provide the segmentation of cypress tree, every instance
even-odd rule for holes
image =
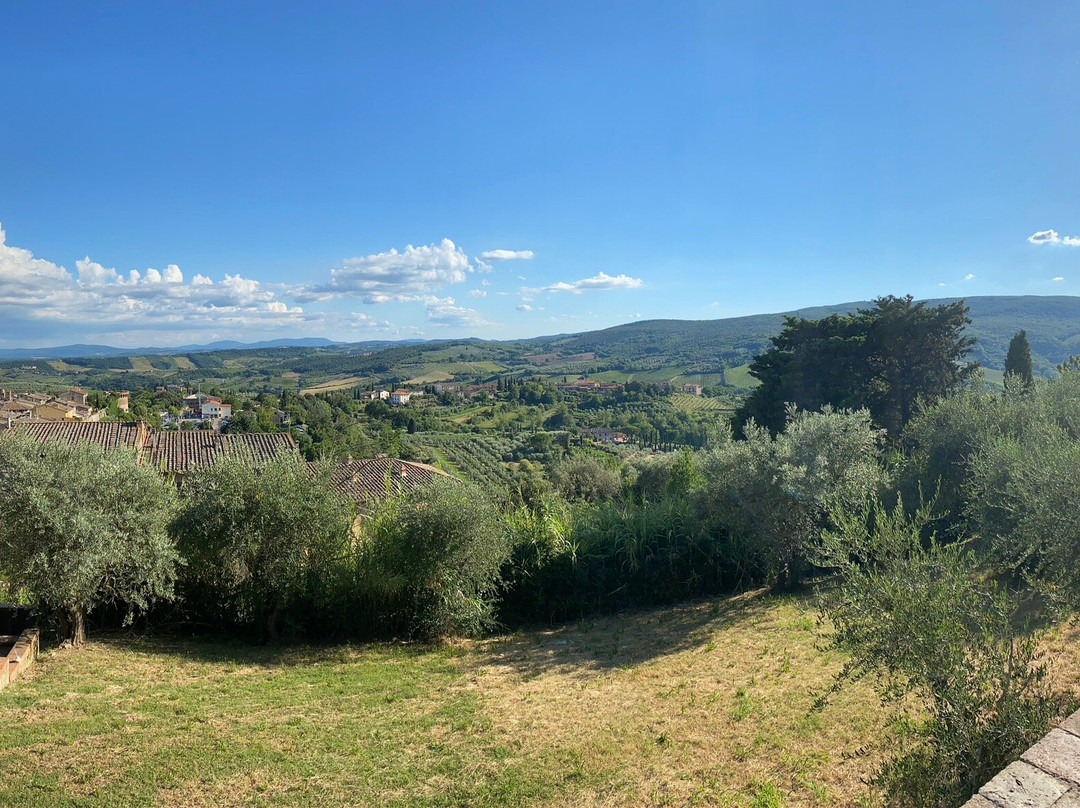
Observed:
[[[1022,383],[1025,389],[1033,385],[1033,368],[1029,343],[1024,330],[1020,330],[1013,337],[1010,342],[1005,362],[1005,375],[1015,375]]]

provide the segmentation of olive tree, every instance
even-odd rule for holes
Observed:
[[[510,539],[492,503],[476,488],[453,480],[442,480],[430,486],[386,501],[364,522],[361,539],[357,546],[357,595],[379,634],[405,634],[424,639],[478,633],[490,624],[501,568],[510,555]]]
[[[699,466],[705,481],[698,495],[699,514],[716,528],[744,538],[751,557],[764,566],[777,583],[791,588],[801,582],[809,551],[827,523],[827,508],[834,503],[856,503],[877,492],[887,479],[879,458],[882,433],[872,425],[868,411],[835,411],[828,407],[814,414],[788,407],[786,429],[775,437],[751,421],[744,428],[745,440],[734,442],[710,453]]]
[[[153,469],[138,464],[134,453],[124,449],[109,450],[87,443],[39,442],[18,433],[0,437],[0,567],[13,589],[22,591],[57,615],[63,635],[77,645],[85,641],[85,617],[88,611],[105,604],[125,604],[130,616],[159,599],[172,597],[178,555],[166,529],[175,507],[175,490]]]
[[[822,616],[832,627],[830,642],[850,655],[834,684],[834,692],[845,682],[869,676],[877,683],[884,702],[895,706],[900,724],[911,729],[899,739],[898,752],[881,766],[874,780],[885,790],[886,805],[952,808],[960,804],[1045,732],[1062,705],[1047,683],[1047,668],[1038,651],[1038,636],[1020,626],[1021,598],[987,578],[978,558],[962,543],[943,544],[925,534],[931,519],[930,506],[924,506],[908,517],[901,502],[891,511],[872,500],[860,508],[833,509],[830,529],[820,543],[817,564],[837,571],[837,582],[822,594]],[[921,705],[926,718],[913,724],[909,719],[912,704]]]
[[[299,613],[327,594],[338,562],[348,547],[351,518],[349,509],[336,497],[329,484],[329,466],[318,465],[312,472],[298,456],[282,456],[258,465],[237,456],[226,456],[183,481],[183,505],[171,528],[186,564],[182,587],[193,617],[258,628],[266,639],[277,639],[282,617],[291,609]]]

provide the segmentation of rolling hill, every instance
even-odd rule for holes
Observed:
[[[151,387],[167,383],[213,385],[247,391],[318,387],[334,381],[350,380],[350,384],[392,384],[439,380],[479,381],[510,373],[560,378],[587,375],[598,379],[687,382],[729,387],[734,394],[753,383],[745,368],[783,326],[782,312],[714,320],[644,320],[595,331],[502,342],[473,339],[336,344],[317,339],[248,345],[183,346],[175,349],[120,350],[103,346],[70,346],[60,349],[18,349],[10,359],[0,360],[0,387],[49,389],[75,384],[100,389]],[[999,379],[1009,340],[1019,329],[1026,329],[1037,373],[1053,375],[1055,365],[1080,351],[1080,297],[967,297],[972,322],[969,330],[977,341],[971,356]],[[871,302],[852,302],[787,312],[809,320],[870,306]],[[953,298],[929,301],[933,304],[954,302]]]

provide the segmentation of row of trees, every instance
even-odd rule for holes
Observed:
[[[299,457],[284,457],[256,466],[231,456],[188,476],[180,490],[150,467],[137,465],[133,453],[85,444],[40,443],[16,433],[0,439],[0,476],[6,495],[0,498],[0,576],[11,593],[29,600],[53,617],[60,634],[78,644],[85,640],[87,614],[120,615],[128,622],[143,613],[215,631],[237,631],[273,640],[283,632],[325,637],[436,636],[479,631],[485,624],[499,567],[505,556],[493,506],[468,485],[447,482],[408,498],[391,499],[358,527],[354,506],[338,499],[329,484],[330,465],[319,465],[313,473]]]

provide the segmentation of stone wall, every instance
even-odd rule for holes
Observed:
[[[0,635],[0,652],[6,651],[0,658],[0,691],[20,675],[33,663],[37,656],[40,642],[38,629],[26,629],[18,635]]]
[[[1015,762],[1002,771],[965,804],[965,808],[1080,808],[1080,711],[1077,711],[1035,745],[1030,748]]]

